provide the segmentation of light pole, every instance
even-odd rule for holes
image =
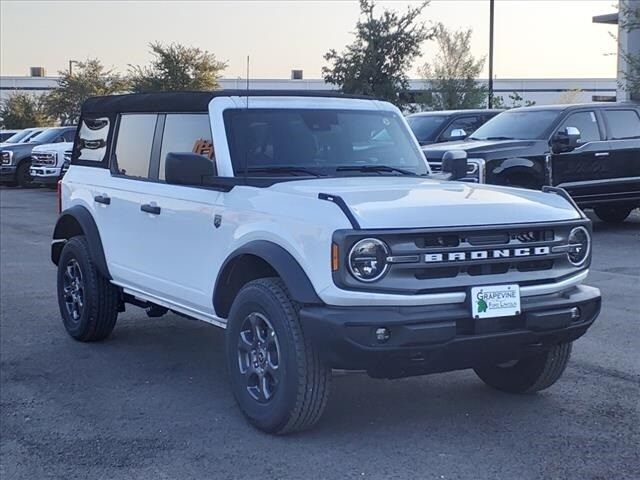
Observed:
[[[72,76],[73,70],[73,63],[78,64],[79,62],[75,60],[69,60],[69,75]]]
[[[493,105],[493,48],[494,26],[494,0],[489,0],[490,6],[489,23],[490,21],[489,32],[489,69],[488,92],[488,108],[491,109]]]

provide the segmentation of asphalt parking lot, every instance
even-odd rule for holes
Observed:
[[[575,344],[572,360],[563,378],[551,389],[534,396],[514,396],[491,391],[469,371],[392,381],[374,380],[362,374],[335,374],[330,405],[318,426],[310,432],[287,437],[273,437],[257,432],[244,421],[228,389],[223,354],[224,331],[170,314],[153,320],[132,306],[120,318],[113,335],[102,344],[81,344],[68,337],[61,324],[55,294],[55,269],[49,259],[49,242],[55,219],[55,193],[45,189],[21,190],[0,188],[0,277],[1,443],[0,476],[3,480],[51,478],[78,479],[244,478],[507,479],[640,479],[640,212],[622,226],[611,226],[595,221],[594,258],[589,283],[603,290],[603,312],[591,330]]]

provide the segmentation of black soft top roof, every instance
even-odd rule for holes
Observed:
[[[220,90],[207,92],[174,92],[142,93],[92,97],[86,100],[82,107],[82,114],[105,114],[127,112],[206,112],[210,101],[215,97],[246,96],[252,97],[257,96],[277,96],[349,98],[373,100],[369,97],[343,94],[337,91],[246,90]]]

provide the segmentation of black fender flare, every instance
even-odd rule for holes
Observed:
[[[219,305],[225,288],[226,281],[230,276],[235,260],[247,255],[257,257],[267,263],[283,281],[292,299],[300,304],[323,304],[306,273],[297,261],[289,252],[279,245],[265,240],[256,240],[247,243],[232,252],[223,263],[219,271],[215,284],[213,295],[213,305]]]
[[[74,236],[80,235],[84,235],[87,239],[92,260],[99,272],[106,278],[110,280],[112,278],[108,270],[100,235],[97,226],[93,217],[88,209],[78,204],[63,211],[60,215],[56,223],[53,234],[53,239],[51,247],[51,259],[53,263],[57,265],[63,248],[67,240]]]

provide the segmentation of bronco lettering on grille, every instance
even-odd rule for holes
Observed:
[[[535,247],[513,248],[485,250],[478,250],[462,252],[440,253],[428,253],[423,256],[426,263],[448,262],[491,259],[535,256],[546,255],[550,253],[550,246],[539,246]]]

